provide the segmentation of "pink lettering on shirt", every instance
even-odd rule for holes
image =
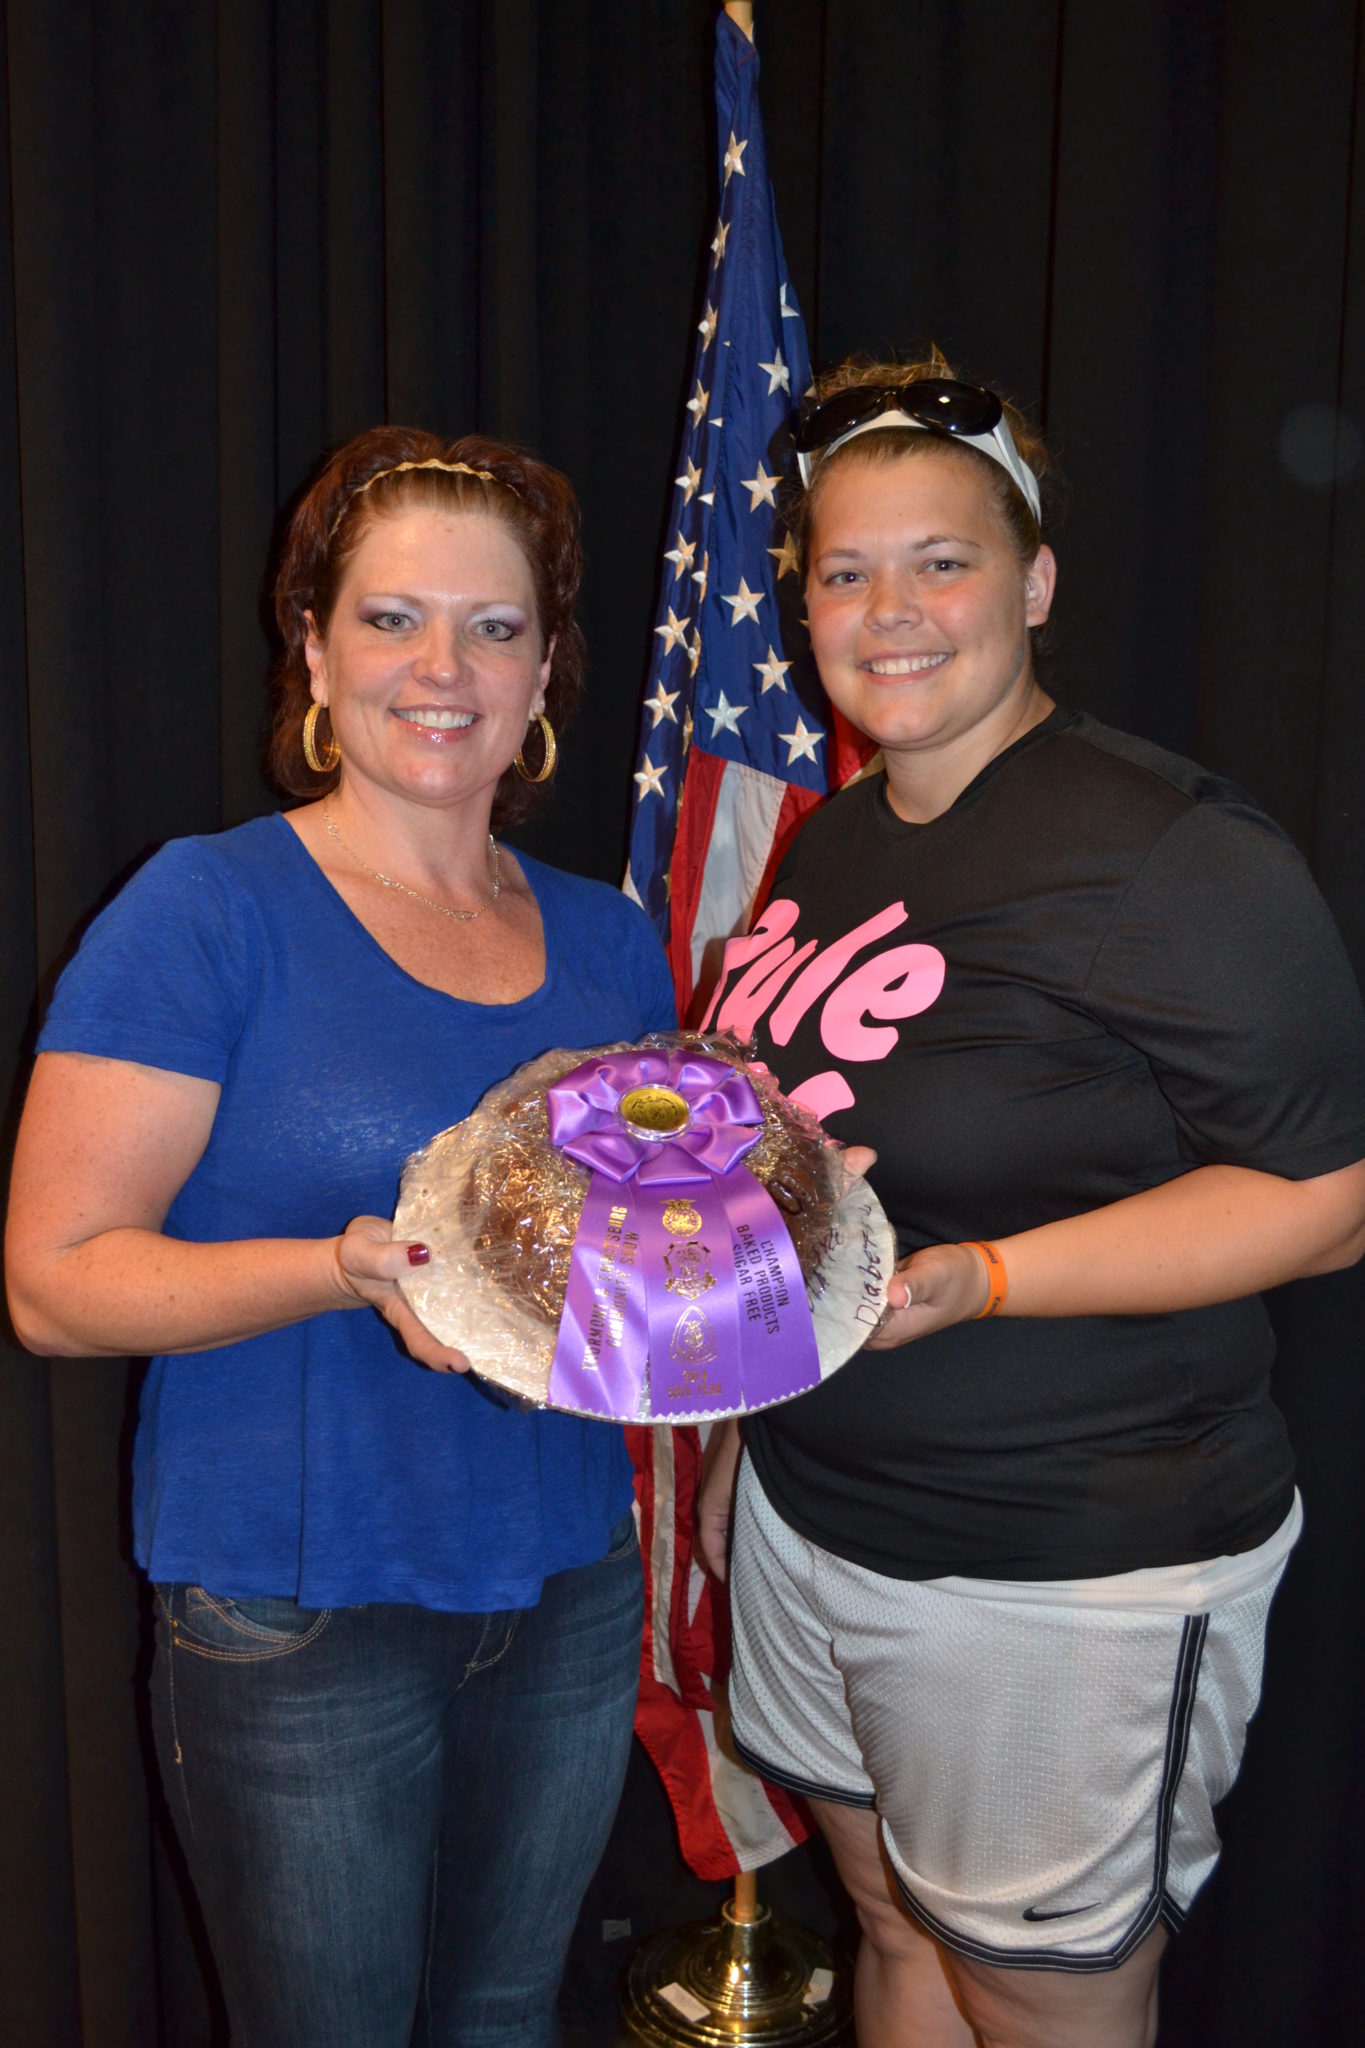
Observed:
[[[903,903],[895,903],[826,948],[803,971],[769,1018],[769,1031],[775,1043],[785,1046],[807,1011],[835,982],[856,953],[907,921],[908,914]]]
[[[799,905],[788,899],[780,899],[766,906],[758,922],[748,935],[731,938],[725,945],[722,972],[700,1027],[704,1031],[710,1029],[730,974],[740,967],[775,949],[777,942],[783,940],[799,918]],[[725,1015],[716,1020],[716,1029],[733,1028]]]
[[[871,1030],[862,1021],[865,1015],[880,1020],[908,1018],[929,1008],[939,998],[947,966],[938,948],[921,944],[911,944],[887,949],[851,972],[832,992],[821,1011],[820,1032],[825,1048],[839,1060],[871,1061],[886,1058],[898,1043],[899,1033],[893,1029]]]
[[[885,1059],[900,1040],[893,1023],[923,1012],[939,998],[947,972],[943,954],[934,946],[916,943],[888,947],[853,967],[854,957],[907,922],[904,902],[895,902],[822,950],[814,939],[798,947],[791,933],[799,918],[799,906],[788,898],[770,902],[751,934],[727,942],[722,975],[701,1027],[728,1030],[747,1041],[760,1018],[771,1009],[767,1028],[776,1044],[786,1045],[806,1013],[824,996],[819,1025],[822,1044],[837,1060],[864,1062]],[[843,1072],[834,1067],[810,1077],[791,1096],[819,1119],[854,1105],[855,1095]]]
[[[844,1076],[835,1068],[809,1078],[793,1091],[789,1099],[802,1106],[820,1122],[838,1110],[853,1107],[855,1100],[853,1092]]]
[[[809,941],[798,950],[793,939],[788,938],[780,942],[751,965],[727,997],[720,1018],[720,1026],[731,1031],[742,1040],[747,1040],[760,1016],[765,1012],[794,972],[817,950],[816,941]]]

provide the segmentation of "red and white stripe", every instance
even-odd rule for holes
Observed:
[[[636,1472],[637,1506],[645,1564],[646,1618],[636,1730],[663,1780],[674,1811],[686,1862],[699,1877],[722,1880],[769,1863],[810,1834],[809,1823],[785,1792],[760,1780],[731,1754],[725,1688],[731,1650],[726,1590],[708,1575],[692,1556],[692,1507],[700,1475],[702,1447],[698,1430],[637,1426],[627,1430]]]

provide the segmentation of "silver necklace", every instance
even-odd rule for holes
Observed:
[[[473,910],[457,910],[426,896],[407,885],[368,865],[343,838],[331,814],[328,800],[324,798],[322,808],[324,823],[333,842],[369,877],[387,888],[401,893],[455,921],[470,922],[481,916],[489,904],[483,904]],[[491,832],[487,837],[491,854],[492,872],[490,903],[497,901],[500,893],[500,851]]]

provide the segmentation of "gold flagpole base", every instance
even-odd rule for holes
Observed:
[[[722,1904],[719,1921],[666,1930],[642,1945],[628,1966],[622,1983],[621,2008],[627,2039],[652,2048],[721,2048],[723,2044],[764,2044],[764,2048],[782,2048],[799,2043],[804,2048],[853,2040],[851,1967],[808,1931],[774,1917],[764,1905],[745,1915],[728,1899]]]

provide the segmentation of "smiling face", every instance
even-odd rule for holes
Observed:
[[[953,765],[959,789],[1016,733],[1035,692],[1028,629],[1046,622],[1056,567],[1046,546],[1027,566],[1019,560],[988,481],[959,455],[919,449],[888,464],[846,460],[823,481],[815,510],[806,597],[812,645],[824,687],[836,707],[883,750],[894,798],[898,774],[934,755]]]
[[[310,617],[305,649],[313,698],[326,706],[343,761],[343,783],[359,781],[399,798],[440,805],[468,801],[490,805],[498,783],[519,750],[529,722],[543,707],[552,648],[543,646],[530,568],[514,535],[496,516],[413,506],[371,521],[347,564],[325,632]]]

